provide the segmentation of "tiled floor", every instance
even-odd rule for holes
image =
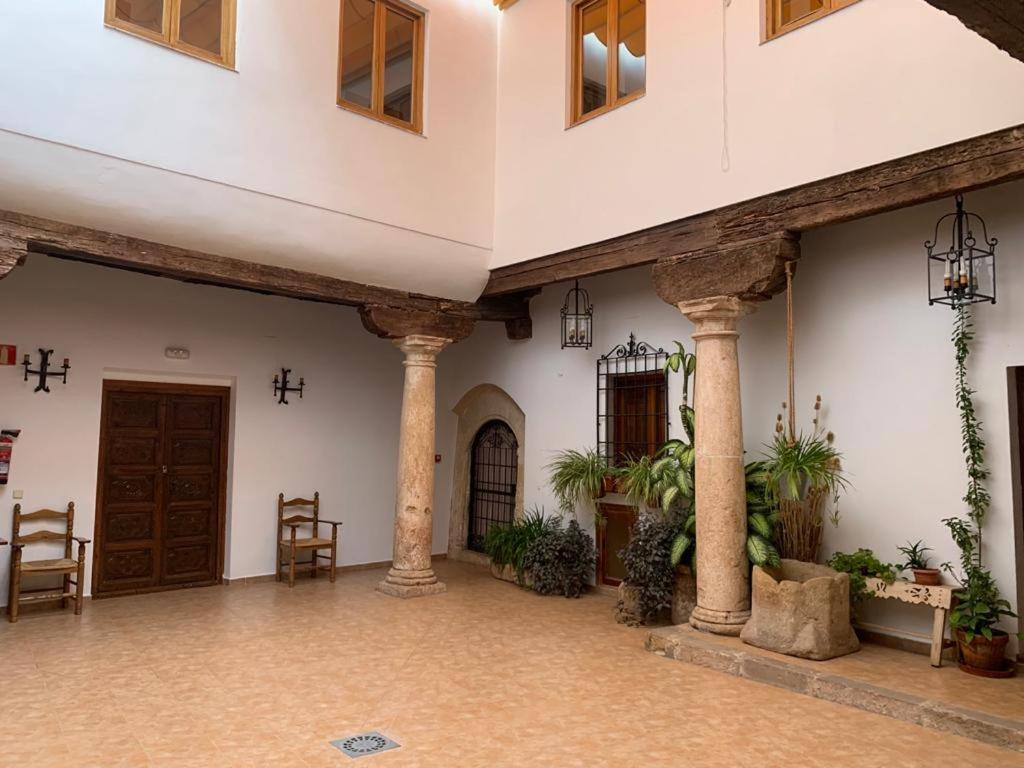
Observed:
[[[491,578],[483,569],[451,563],[438,568],[451,589],[444,595],[405,602],[373,592],[381,570],[342,574],[336,584],[303,581],[292,591],[273,582],[91,602],[81,618],[54,613],[26,616],[16,625],[0,624],[0,765],[6,766],[217,766],[691,766],[699,768],[842,766],[848,768],[987,765],[1024,767],[1024,756],[645,653],[643,631],[614,624],[610,597],[595,594],[578,601],[538,597]],[[328,741],[368,730],[379,730],[403,745],[397,750],[352,761],[328,745]]]

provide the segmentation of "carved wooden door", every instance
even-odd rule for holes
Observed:
[[[97,507],[93,593],[99,595],[123,594],[185,586],[201,586],[219,582],[223,566],[223,540],[227,390],[221,388],[106,381],[104,386]]]

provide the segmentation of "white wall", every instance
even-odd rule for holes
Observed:
[[[733,0],[727,11],[727,39],[730,170],[723,172],[723,0],[670,0],[647,3],[647,86],[644,98],[566,131],[567,43],[566,3],[555,0],[532,0],[503,11],[500,24],[496,225],[493,266],[501,266],[611,237],[723,205],[1024,122],[1024,67],[952,18],[919,0],[868,0],[760,46],[761,0]]]
[[[825,400],[824,423],[835,432],[852,488],[842,498],[840,526],[826,529],[826,552],[869,547],[884,561],[897,561],[896,546],[923,538],[940,560],[956,561],[957,552],[940,520],[964,512],[965,479],[953,393],[952,313],[946,308],[927,306],[923,241],[931,236],[936,218],[951,209],[951,202],[921,207],[807,234],[796,280],[797,402],[801,428],[809,430],[814,398],[819,392]],[[559,349],[558,313],[567,285],[551,286],[533,301],[534,339],[524,342],[506,342],[497,328],[482,327],[466,342],[445,353],[440,366],[439,444],[446,453],[452,451],[455,419],[449,410],[470,387],[485,382],[504,388],[526,413],[525,502],[557,511],[543,467],[557,450],[595,445],[595,360],[634,331],[640,338],[669,349],[676,338],[692,349],[691,324],[653,293],[647,268],[587,280],[595,308],[595,347],[589,351]],[[999,304],[977,308],[978,339],[970,361],[971,379],[987,440],[993,505],[985,530],[986,560],[1008,598],[1016,604],[1015,564],[1006,369],[1024,363],[1023,305],[1024,183],[968,195],[968,207],[984,215],[1000,242]],[[745,443],[751,461],[771,438],[775,418],[786,395],[785,303],[780,299],[764,304],[741,322],[741,358]],[[930,612],[908,606],[871,606],[869,621],[919,632],[930,631]],[[672,377],[673,397],[678,402],[679,378]],[[682,432],[676,416],[671,433]]]
[[[391,559],[399,420],[403,372],[399,350],[364,331],[354,310],[187,284],[34,255],[0,283],[0,343],[17,344],[19,356],[29,351],[36,364],[40,345],[54,349],[56,358],[70,357],[69,382],[51,385],[52,394],[33,393],[34,381],[24,382],[21,366],[0,367],[0,427],[23,429],[15,445],[9,485],[0,487],[0,537],[10,539],[13,490],[24,490],[23,508],[62,507],[71,499],[77,503],[76,533],[93,537],[102,381],[106,378],[145,378],[232,386],[231,403],[227,575],[232,578],[273,573],[277,493],[291,497],[320,491],[324,517],[342,520],[340,562],[345,565]],[[292,395],[288,406],[276,404],[270,380],[281,367],[289,367],[308,384],[302,400]],[[10,548],[0,548],[0,594],[5,602]],[[163,352],[168,345],[189,347],[190,361],[167,360]],[[88,548],[87,589],[90,583],[93,549]]]
[[[0,0],[0,205],[17,210],[266,263],[281,264],[360,281],[474,299],[485,281],[493,223],[497,11],[488,3],[471,0],[435,0],[428,4],[424,137],[336,107],[339,0],[238,2],[237,73],[103,26],[103,0]],[[416,280],[426,262],[445,280]]]

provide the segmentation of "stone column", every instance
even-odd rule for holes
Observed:
[[[697,605],[690,618],[690,624],[701,631],[737,636],[750,615],[750,569],[746,552],[747,520],[738,354],[738,319],[753,310],[753,305],[731,296],[678,303],[678,307],[695,325],[694,337],[697,357],[695,396],[696,501],[697,565]]]
[[[421,335],[409,335],[393,342],[405,353],[405,373],[401,420],[393,558],[393,565],[387,576],[377,587],[378,591],[393,596],[407,598],[444,592],[446,588],[434,574],[431,561],[433,515],[435,432],[435,372],[437,355],[450,343],[450,339]]]

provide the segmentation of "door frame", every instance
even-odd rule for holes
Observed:
[[[103,548],[103,497],[105,485],[105,467],[107,440],[106,400],[108,392],[129,392],[171,395],[194,395],[219,398],[221,409],[221,433],[219,467],[220,480],[217,495],[218,519],[217,527],[218,535],[217,559],[215,584],[223,584],[226,553],[227,486],[231,387],[163,382],[104,379],[102,383],[96,497],[93,530],[92,599],[104,599],[131,595],[191,588],[196,585],[190,583],[157,586],[102,594],[97,594],[95,588],[99,581],[99,572]]]
[[[1013,518],[1014,518],[1015,570],[1017,593],[1016,605],[1021,606],[1021,600],[1024,596],[1024,366],[1012,366],[1007,368],[1008,402]],[[1024,645],[1021,645],[1017,657],[1018,661],[1024,661]]]

